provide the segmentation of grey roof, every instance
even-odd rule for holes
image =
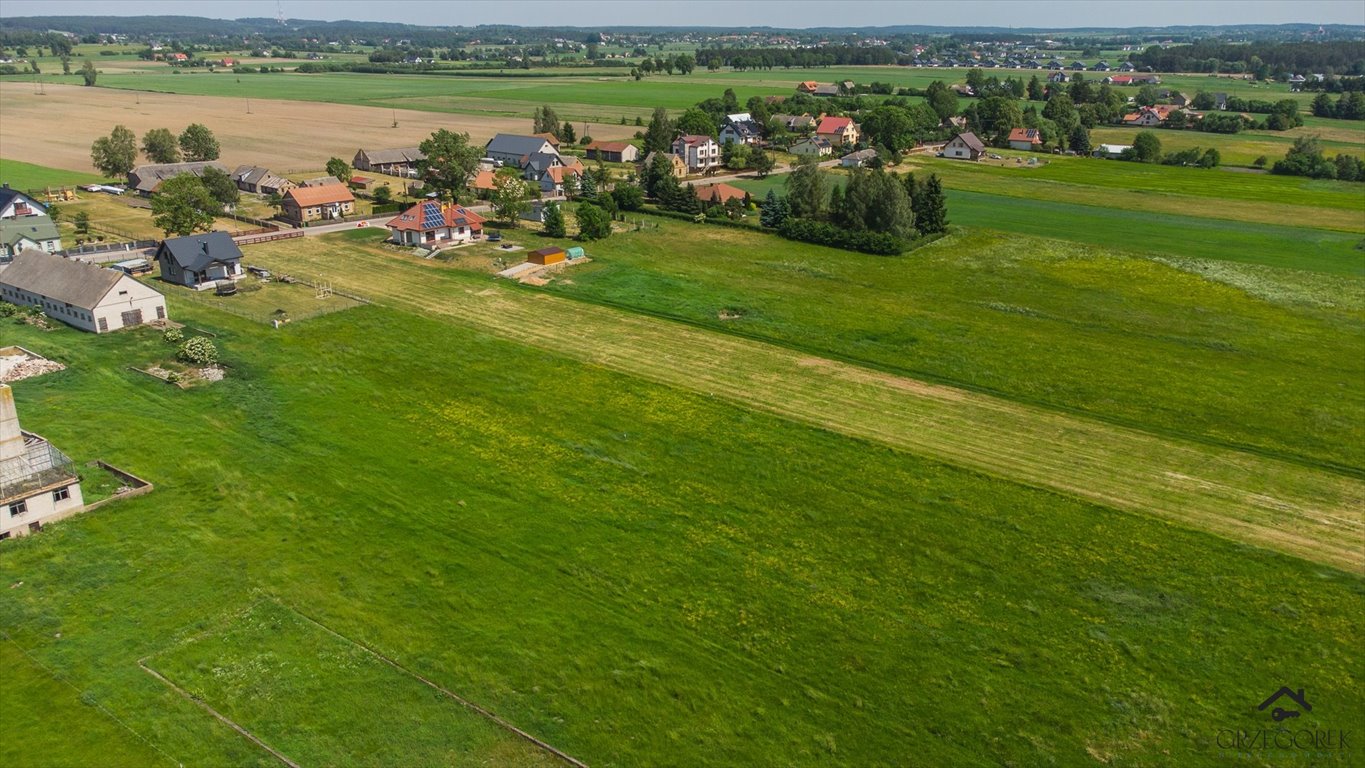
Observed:
[[[415,163],[420,160],[425,160],[427,156],[417,147],[371,150],[361,149],[358,153],[363,153],[371,164],[378,164]]]
[[[536,152],[528,156],[525,165],[537,172],[541,172],[551,167],[559,166],[564,164],[560,155],[556,154]]]
[[[303,181],[301,186],[306,187],[318,187],[325,186],[344,185],[342,181],[334,176],[329,175],[310,179]]]
[[[525,156],[540,152],[548,140],[542,137],[499,133],[487,143],[485,151],[510,155]]]
[[[155,258],[159,261],[165,256],[173,260],[183,269],[198,273],[214,262],[229,262],[240,261],[242,257],[241,251],[227,232],[215,231],[201,235],[192,235],[164,240],[158,248]]]
[[[25,237],[34,242],[59,239],[60,235],[56,225],[48,216],[29,216],[20,218],[0,220],[0,242],[7,246],[12,246],[21,239]]]
[[[153,192],[162,181],[178,175],[189,173],[198,176],[202,176],[206,168],[212,167],[224,173],[228,173],[227,167],[216,161],[147,165],[135,167],[129,174],[129,185],[142,192]]]
[[[259,181],[270,174],[267,168],[256,166],[242,165],[235,169],[231,174],[232,180],[237,183],[246,183],[252,185],[259,183]]]
[[[43,296],[53,301],[67,303],[91,311],[119,281],[125,277],[123,273],[40,251],[29,249],[20,252],[9,266],[0,272],[0,284]]]
[[[981,140],[972,132],[959,133],[956,138],[960,138],[970,149],[980,152],[985,151],[985,146]]]

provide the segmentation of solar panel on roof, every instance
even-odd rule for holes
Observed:
[[[422,228],[427,229],[440,227],[444,225],[445,217],[440,205],[436,203],[425,203],[423,206],[423,213]]]

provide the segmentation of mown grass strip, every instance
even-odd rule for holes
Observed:
[[[260,260],[274,270],[325,272],[338,286],[367,291],[380,303],[453,319],[523,343],[648,380],[698,392],[813,425],[1129,511],[1151,515],[1357,572],[1365,572],[1365,484],[1359,480],[1237,451],[1185,442],[794,352],[776,346],[542,294],[528,295],[502,286],[482,284],[361,248],[344,248],[344,259],[312,239],[262,250]]]

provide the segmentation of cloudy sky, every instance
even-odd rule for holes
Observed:
[[[874,26],[904,24],[1022,27],[1139,26],[1245,23],[1328,23],[1365,25],[1365,0],[1143,0],[1139,1],[1069,0],[859,0],[845,4],[805,0],[667,0],[551,0],[400,0],[392,3],[369,0],[45,0],[40,3],[0,2],[0,17],[23,15],[192,15],[216,18],[275,17],[281,4],[286,17],[303,19],[388,21],[441,26],[491,24],[576,26],[643,25],[812,27],[817,26]]]

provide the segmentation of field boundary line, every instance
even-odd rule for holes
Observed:
[[[576,768],[588,768],[587,764],[508,722],[487,709],[410,670],[398,662],[378,652],[365,644],[347,637],[285,602],[276,599],[276,602],[327,633],[362,650],[384,663],[417,680],[467,708],[497,725]]]
[[[299,765],[280,752],[271,747],[246,729],[216,710],[200,698],[194,696],[173,682],[157,671],[146,665],[147,656],[137,661],[137,665],[145,672],[169,687],[183,698],[195,704],[206,711],[214,717],[266,751],[283,763],[291,768],[302,768]]]
[[[70,688],[78,694],[77,698],[82,704],[86,702],[87,693],[78,688],[61,674],[44,664],[16,642],[8,633],[0,633],[1,636],[32,664],[42,670],[52,679]],[[89,701],[95,708],[174,764],[183,768],[184,763],[176,759],[156,745],[103,705],[94,696],[89,696]]]

